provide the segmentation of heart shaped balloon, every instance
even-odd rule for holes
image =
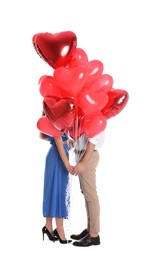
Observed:
[[[66,32],[60,32],[55,34],[47,33],[49,32],[43,33],[38,33],[34,35],[32,39],[33,45],[36,51],[40,57],[52,67],[55,69],[61,66],[65,66],[69,63],[74,52],[76,48],[77,43],[77,39],[75,34],[73,32],[69,31],[64,31]]]
[[[82,88],[88,76],[88,72],[86,68],[84,66],[80,65],[71,69],[65,68],[63,67],[59,68],[54,71],[54,77],[57,84],[60,88],[61,93],[63,97],[67,97],[72,98],[76,97]]]
[[[60,93],[60,89],[59,88],[56,84],[54,78],[51,76],[44,75],[46,76],[42,76],[39,80],[39,90],[41,94],[43,97],[50,96],[61,97]]]
[[[113,78],[108,74],[103,74],[90,86],[90,90],[95,91],[93,92],[98,92],[102,90],[102,91],[107,92],[110,90],[111,90],[111,89],[113,85]]]
[[[102,132],[106,127],[107,123],[106,119],[102,114],[100,111],[99,113],[93,114],[88,116],[83,119],[83,128],[86,135],[90,138],[91,138]]]
[[[127,91],[120,89],[112,89],[107,93],[108,95],[108,102],[104,108],[101,111],[107,120],[115,116],[121,112],[126,105],[128,101],[129,97],[129,95]]]
[[[43,109],[45,113],[45,114],[48,118],[50,120],[53,122],[58,116],[57,114],[57,117],[55,113],[54,115],[54,111],[52,109],[59,100],[57,97],[45,97],[43,101]]]
[[[51,122],[46,116],[44,116],[40,118],[39,119],[37,122],[37,127],[40,131],[41,132],[50,136],[52,136],[56,138],[61,136],[62,132],[55,128],[55,127]]]
[[[86,65],[89,72],[89,74],[88,78],[86,82],[86,86],[90,86],[91,82],[92,83],[99,78],[103,71],[104,67],[102,62],[98,60],[93,60],[89,62],[88,61]]]
[[[58,119],[53,122],[53,124],[56,128],[62,132],[66,132],[74,125],[75,117],[75,112],[73,111],[67,111],[64,115],[58,118]]]
[[[58,130],[63,131],[68,131],[74,124],[76,114],[74,109],[75,107],[72,101],[67,99],[61,99],[59,100],[52,97],[45,97],[43,103],[43,108],[47,117]]]
[[[91,91],[91,90],[87,88],[83,88],[79,94],[78,97],[78,103],[80,107],[84,113],[86,115],[90,114],[94,112],[99,111],[107,104],[108,100],[108,96],[106,92],[100,91],[99,93],[95,93]]]
[[[69,64],[68,65],[69,68],[73,68],[73,67],[83,64],[83,66],[85,62],[88,62],[88,57],[86,53],[83,49],[79,48],[76,48],[76,49]]]
[[[77,66],[81,65],[86,68],[86,69],[88,72],[88,77],[85,84],[86,87],[90,87],[91,84],[100,77],[103,71],[104,67],[102,62],[98,60],[93,60],[88,62],[88,60],[85,60],[87,59],[83,57],[83,53],[82,55],[82,57],[80,53],[80,59],[74,59],[73,61],[73,57],[70,63],[69,64],[69,68],[77,67]]]

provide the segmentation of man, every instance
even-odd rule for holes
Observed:
[[[102,132],[96,136],[92,138],[87,138],[86,135],[82,135],[74,144],[76,156],[77,163],[72,173],[79,176],[80,186],[82,192],[84,196],[86,208],[87,218],[87,228],[77,235],[71,235],[71,238],[78,241],[73,242],[73,245],[83,247],[94,245],[100,245],[100,238],[99,234],[100,230],[100,211],[99,200],[97,192],[96,183],[96,169],[98,165],[99,161],[99,156],[98,149],[103,145],[104,139],[104,132]]]

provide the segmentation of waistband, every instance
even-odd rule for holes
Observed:
[[[74,152],[77,153],[85,153],[86,150],[76,150],[75,148]],[[93,150],[93,152],[97,151],[98,150]]]

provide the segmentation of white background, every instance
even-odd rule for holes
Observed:
[[[152,76],[153,66],[153,15],[152,0],[116,0],[72,1],[74,0],[12,1],[1,1],[0,8],[0,88],[1,92],[0,99],[1,124],[0,145],[1,152],[0,175],[0,248],[1,259],[49,259],[71,259],[75,257],[93,259],[98,253],[100,259],[106,260],[119,259],[145,259],[149,260],[153,259],[153,168],[152,164],[153,160],[152,92],[153,84]],[[42,75],[51,75],[52,69],[37,54],[32,45],[32,36],[37,33],[42,32],[58,33],[63,31],[73,31],[77,37],[77,47],[83,48],[86,52],[89,60],[97,59],[102,61],[104,65],[104,72],[110,74],[114,80],[114,88],[125,89],[129,94],[129,102],[121,113],[107,122],[105,143],[100,151],[101,159],[97,173],[97,183],[101,207],[101,245],[96,247],[82,248],[76,248],[71,245],[63,245],[42,240],[41,232],[44,222],[41,209],[42,203],[44,160],[49,145],[38,138],[38,131],[36,123],[41,114],[42,98],[39,92],[38,81]],[[78,178],[74,176],[71,180],[72,188],[72,204],[70,221],[66,224],[68,234],[83,231],[86,221],[85,216],[84,201],[79,189]]]

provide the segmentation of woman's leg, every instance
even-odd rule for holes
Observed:
[[[62,218],[55,218],[56,225],[57,227],[57,231],[61,239],[63,240],[67,239],[65,238],[64,225],[64,219]]]
[[[45,225],[47,229],[48,229],[51,234],[53,233],[52,219],[53,218],[47,217],[46,218],[46,224]]]

